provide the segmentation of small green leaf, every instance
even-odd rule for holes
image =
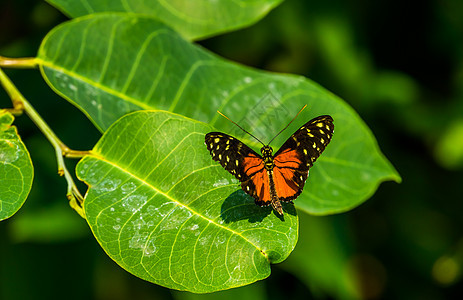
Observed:
[[[92,151],[91,155],[84,157],[77,166],[78,177],[89,185],[84,205],[87,220],[95,236],[107,254],[126,270],[139,277],[169,288],[204,293],[245,285],[267,277],[270,273],[270,263],[282,262],[294,249],[297,239],[298,220],[293,205],[286,205],[284,220],[276,216],[270,207],[261,208],[255,205],[253,199],[244,193],[235,179],[212,160],[204,144],[204,135],[214,128],[205,124],[174,114],[158,111],[141,111],[124,116],[108,129]]]
[[[183,36],[188,39],[195,40],[242,28],[250,25],[256,22],[265,16],[269,11],[282,2],[282,0],[245,0],[223,1],[186,0],[176,1],[154,0],[135,0],[117,1],[95,0],[91,1],[77,0],[72,1],[64,0],[46,0],[50,3],[72,18],[102,12],[124,12],[150,15],[163,22],[173,28]]]
[[[25,201],[31,189],[33,177],[33,166],[28,152],[25,146],[21,140],[14,126],[10,126],[13,122],[14,118],[10,113],[0,110],[0,221],[9,218],[18,211]]]
[[[226,119],[219,116],[216,111],[220,110],[264,141],[268,141],[289,122],[305,103],[308,107],[289,128],[272,143],[276,149],[300,126],[315,116],[329,114],[334,118],[335,132],[330,144],[311,170],[303,193],[295,202],[298,207],[312,214],[329,214],[346,211],[360,204],[373,194],[380,182],[387,180],[400,181],[400,177],[380,151],[373,135],[361,119],[345,102],[313,82],[301,76],[282,75],[259,71],[226,61],[182,39],[174,32],[158,21],[145,17],[133,15],[103,14],[73,20],[57,27],[47,35],[39,50],[39,62],[44,76],[53,89],[83,110],[101,130],[105,130],[120,117],[130,111],[142,109],[160,109],[169,110],[214,125],[217,129],[232,134],[251,146],[259,146]]]

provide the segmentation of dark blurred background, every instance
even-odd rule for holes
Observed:
[[[349,103],[372,129],[383,152],[404,178],[401,184],[385,182],[367,202],[347,213],[324,217],[309,216],[301,212],[300,238],[296,249],[286,262],[272,266],[272,275],[266,280],[247,287],[205,296],[176,292],[145,282],[125,272],[107,257],[91,234],[84,220],[67,206],[65,181],[58,176],[54,150],[26,116],[18,117],[15,122],[31,155],[35,169],[33,189],[23,208],[13,217],[0,223],[0,299],[194,299],[198,298],[263,299],[461,299],[463,295],[462,269],[463,261],[463,67],[463,0],[389,1],[342,0],[324,1],[287,0],[257,24],[248,28],[199,42],[204,47],[226,58],[250,66],[271,71],[301,74],[320,84]],[[20,90],[67,145],[75,149],[90,149],[101,135],[76,108],[50,91],[37,70],[5,70]],[[67,18],[43,1],[27,0],[0,0],[0,55],[15,57],[35,56],[41,41],[48,31]],[[0,107],[10,107],[10,101],[4,91],[0,89]]]

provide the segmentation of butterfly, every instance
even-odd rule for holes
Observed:
[[[240,181],[242,190],[254,198],[257,205],[264,206],[271,205],[276,212],[283,216],[282,202],[291,202],[301,194],[310,168],[325,149],[331,140],[334,129],[333,118],[328,115],[319,116],[307,122],[291,135],[275,154],[269,145],[280,133],[284,131],[306,106],[306,104],[287,126],[283,129],[266,145],[220,112],[219,113],[260,142],[263,146],[260,155],[242,142],[227,134],[220,132],[210,132],[205,135],[205,143],[214,161],[218,161],[224,169],[233,175]]]

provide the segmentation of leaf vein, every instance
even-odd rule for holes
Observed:
[[[180,202],[176,199],[165,193],[155,187],[150,183],[145,181],[141,178],[130,172],[129,170],[123,169],[115,163],[104,158],[96,155],[92,153],[90,156],[92,156],[96,159],[102,160],[118,169],[139,181],[151,189],[158,194],[159,194],[173,202],[177,203],[180,206],[188,210],[193,214],[196,215],[205,220],[224,230],[228,231],[237,236],[238,236],[253,246],[261,253],[261,249],[247,238],[240,234],[240,233],[233,230],[229,228],[217,223],[213,220],[206,217],[191,208]],[[266,258],[267,258],[265,254],[261,254]]]

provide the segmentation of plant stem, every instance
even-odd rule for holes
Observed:
[[[33,68],[37,66],[36,58],[9,58],[1,56],[0,57],[0,67],[22,68]]]
[[[32,106],[19,91],[6,75],[0,67],[0,81],[11,99],[14,107],[13,111],[24,111],[38,127],[53,146],[55,150],[58,166],[58,174],[65,177],[68,185],[67,196],[70,202],[70,206],[74,209],[85,219],[85,215],[82,208],[83,198],[76,186],[74,181],[70,173],[65,166],[64,157],[80,158],[91,152],[89,151],[78,151],[72,150],[65,145],[56,135]]]

